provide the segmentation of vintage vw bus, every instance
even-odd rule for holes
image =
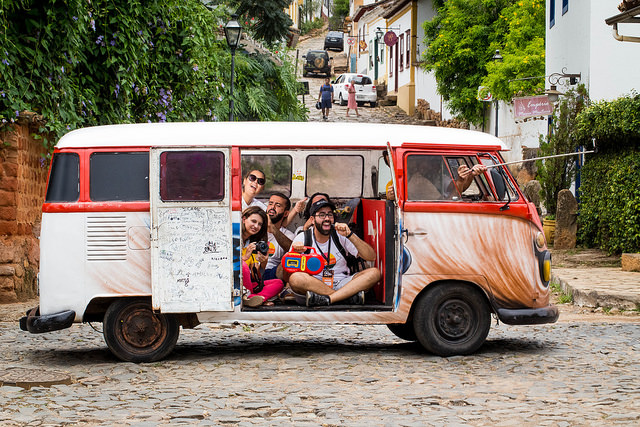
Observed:
[[[103,322],[104,337],[110,350],[122,360],[138,362],[158,360],[170,353],[176,344],[180,327],[192,328],[203,322],[321,322],[359,324],[385,324],[400,338],[419,341],[428,351],[442,356],[475,352],[487,338],[492,314],[506,324],[537,324],[557,321],[558,309],[549,303],[550,256],[535,207],[524,198],[510,173],[501,166],[488,169],[463,190],[453,185],[459,165],[499,164],[502,141],[484,133],[444,128],[369,124],[247,122],[114,125],[76,130],[60,138],[53,155],[42,221],[39,284],[40,304],[21,319],[20,328],[36,334],[70,327],[75,322]],[[357,234],[374,248],[381,279],[368,293],[365,305],[335,305],[311,308],[278,301],[272,306],[243,307],[240,260],[241,178],[246,170],[261,169],[266,176],[265,200],[273,190],[290,195],[292,203],[319,190],[329,194]],[[386,200],[385,189],[391,182],[396,200]],[[438,192],[424,192],[427,181]]]

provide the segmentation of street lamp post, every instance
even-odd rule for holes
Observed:
[[[383,33],[379,26],[375,34],[374,44],[375,54],[374,75],[374,79],[377,83],[378,77],[378,63],[379,47],[378,49],[379,40],[383,37]]]
[[[494,99],[495,113],[495,136],[498,137],[498,102],[497,98]],[[493,54],[492,60],[495,62],[502,62],[503,58],[500,54],[500,50],[496,50],[494,56]]]
[[[239,44],[242,28],[237,20],[238,15],[232,13],[231,20],[225,25],[225,34],[228,45],[231,51],[231,80],[230,89],[229,112],[229,122],[234,120],[233,112],[234,108],[233,98],[235,63],[235,52]]]

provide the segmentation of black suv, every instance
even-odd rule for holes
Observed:
[[[332,76],[331,75],[331,65],[330,61],[332,60],[327,51],[321,50],[312,50],[308,51],[306,55],[303,55],[304,62],[303,71],[303,77],[305,77],[309,74],[323,74],[328,77]]]
[[[339,31],[329,31],[325,38],[324,45],[324,50],[334,50],[340,52],[342,52],[344,48],[344,33]]]

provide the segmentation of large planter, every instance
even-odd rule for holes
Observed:
[[[546,241],[547,241],[547,245],[553,245],[554,240],[555,228],[556,221],[554,220],[548,219],[544,219],[543,222],[543,229]]]

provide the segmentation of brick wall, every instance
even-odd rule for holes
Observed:
[[[39,237],[41,214],[41,206],[45,196],[48,162],[42,140],[32,137],[39,126],[32,116],[22,114],[18,122],[9,128],[5,126],[0,134],[0,303],[9,303],[34,297],[37,292],[36,278],[39,264]]]

